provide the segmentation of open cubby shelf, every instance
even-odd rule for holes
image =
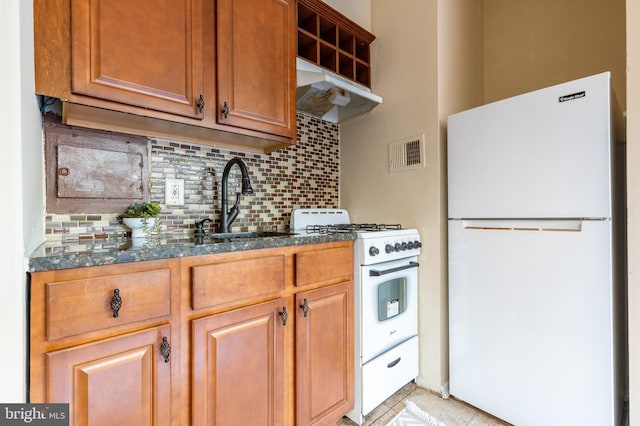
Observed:
[[[348,79],[352,80],[367,87],[371,86],[370,59],[370,45],[376,37],[320,0],[298,0],[298,56]]]

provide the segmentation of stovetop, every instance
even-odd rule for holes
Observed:
[[[415,229],[405,229],[399,224],[351,223],[347,211],[343,209],[294,209],[291,216],[290,228],[292,232],[300,234],[319,234],[356,233],[355,250],[356,262],[363,265],[405,258],[419,255],[421,246],[419,232]]]
[[[311,234],[315,233],[324,234],[358,232],[376,232],[402,229],[401,224],[376,224],[370,223],[364,224],[351,223],[347,224],[339,224],[317,225],[307,225],[305,229],[307,233]]]
[[[351,223],[347,210],[343,209],[319,208],[313,208],[311,209],[294,209],[291,215],[290,226],[291,232],[300,233],[319,234],[360,232],[376,232],[400,230],[404,228],[399,224],[356,223]]]

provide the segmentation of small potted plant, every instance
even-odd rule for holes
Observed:
[[[122,215],[124,224],[132,230],[132,238],[146,238],[150,237],[152,232],[159,232],[160,222],[158,219],[161,209],[160,204],[153,202],[136,202],[128,207]]]

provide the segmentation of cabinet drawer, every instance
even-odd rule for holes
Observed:
[[[416,378],[418,374],[418,337],[415,336],[410,339],[389,350],[363,365],[362,370],[362,413],[367,414],[389,397],[388,396],[401,388],[406,384]]]
[[[249,299],[254,299],[284,290],[285,280],[285,255],[278,255],[259,258],[196,266],[192,267],[192,309],[198,309],[231,303]]]
[[[170,315],[171,275],[169,268],[144,272],[98,277],[69,281],[52,282],[46,284],[47,339],[54,340],[146,320]],[[116,318],[111,306],[111,301],[117,288],[122,303]]]
[[[353,279],[354,268],[353,259],[353,248],[350,246],[325,249],[321,250],[304,252],[296,254],[295,262],[296,268],[296,286],[301,286],[326,282],[336,282],[345,281]]]

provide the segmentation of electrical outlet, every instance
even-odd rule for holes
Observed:
[[[167,205],[180,206],[184,205],[184,179],[173,179],[167,178],[165,182],[165,204]]]

